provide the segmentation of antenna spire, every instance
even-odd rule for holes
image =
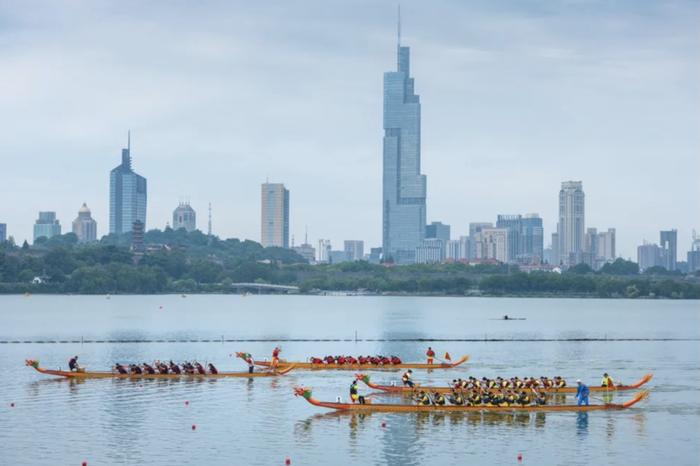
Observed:
[[[399,3],[398,5],[398,13],[397,32],[397,44],[400,48],[401,42],[401,8]]]
[[[129,152],[130,154],[130,128],[128,131],[128,136],[127,149]]]

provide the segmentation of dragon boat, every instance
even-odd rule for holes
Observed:
[[[356,378],[364,383],[370,388],[391,393],[412,394],[418,391],[445,393],[450,393],[453,391],[452,387],[437,387],[423,386],[416,384],[412,387],[401,385],[382,385],[373,383],[368,375],[364,374],[357,374]],[[590,392],[602,392],[606,393],[638,389],[647,383],[653,378],[653,374],[647,374],[636,382],[629,385],[616,385],[612,387],[589,386]],[[561,388],[538,388],[536,391],[549,394],[575,394],[577,390],[576,386],[568,386]],[[468,393],[474,391],[469,389],[456,390],[463,393]],[[489,392],[499,392],[503,389],[490,389]],[[522,388],[517,389],[505,389],[508,390],[522,390]]]
[[[147,373],[137,374],[128,373],[124,374],[112,371],[70,371],[47,369],[40,367],[38,360],[26,360],[25,365],[33,367],[37,371],[43,374],[57,376],[72,379],[101,379],[108,378],[131,379],[205,379],[228,378],[246,378],[269,377],[282,376],[294,369],[293,364],[276,371],[267,370],[269,371],[247,373],[249,372],[219,372],[215,374],[210,373],[202,374],[197,373],[191,374],[180,373],[182,374],[171,373],[163,374],[159,373],[151,374]]]
[[[578,406],[561,404],[557,405],[524,405],[498,406],[480,405],[476,406],[454,405],[416,405],[376,403],[368,402],[364,404],[320,401],[313,398],[312,391],[308,388],[299,387],[294,389],[295,396],[300,396],[314,406],[336,410],[342,412],[465,412],[484,411],[507,412],[552,411],[569,411],[578,412],[585,411],[622,410],[633,406],[649,396],[649,391],[641,391],[629,400],[623,403],[610,403]]]
[[[281,369],[291,366],[298,370],[375,370],[389,371],[404,369],[422,369],[426,370],[443,369],[450,369],[459,366],[469,360],[469,356],[465,355],[453,362],[444,362],[431,364],[423,363],[378,364],[370,364],[348,363],[344,364],[330,363],[292,362],[280,360],[277,367]],[[255,365],[268,368],[272,365],[271,361],[254,360]],[[236,353],[240,358],[247,353]]]

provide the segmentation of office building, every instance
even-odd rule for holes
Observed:
[[[597,228],[587,228],[584,238],[584,246],[583,251],[591,253],[597,256],[598,248],[598,235]]]
[[[416,263],[420,264],[441,263],[444,259],[444,243],[442,240],[435,238],[429,238],[422,241],[421,245],[416,248]]]
[[[311,245],[306,242],[298,246],[291,248],[310,264],[314,263],[316,258],[316,249]]]
[[[550,260],[551,260],[550,264],[558,266],[561,265],[561,259],[559,255],[559,237],[558,233],[551,233],[551,249]]]
[[[289,191],[285,188],[284,184],[278,183],[270,183],[266,182],[261,185],[261,244],[265,247],[278,247],[289,248],[289,212],[290,208],[289,199]]]
[[[61,235],[61,226],[59,220],[56,219],[56,213],[51,211],[46,211],[44,212],[39,212],[39,216],[34,225],[33,232],[33,241],[36,242],[38,238],[44,237],[48,239],[54,236]]]
[[[693,240],[692,242],[690,251],[687,252],[687,273],[694,273],[700,270],[700,236],[697,235],[695,231],[693,231],[692,236]]]
[[[673,229],[672,230],[660,231],[660,247],[665,250],[665,263],[662,265],[669,271],[675,271],[677,268],[677,230]]]
[[[364,241],[358,240],[344,240],[344,250],[349,261],[359,261],[364,259]]]
[[[655,244],[647,243],[646,242],[642,245],[638,246],[637,251],[637,260],[640,271],[642,272],[652,267],[660,266],[661,267],[665,267],[666,261],[666,251],[662,248]]]
[[[382,257],[382,248],[380,247],[370,248],[370,252],[368,260],[370,263],[377,264],[381,263]]]
[[[189,202],[180,202],[177,208],[173,211],[172,220],[172,229],[175,230],[184,229],[188,232],[196,231],[196,211],[190,206]]]
[[[597,242],[597,254],[596,252],[597,259],[607,262],[613,262],[616,258],[616,228],[608,228],[607,232],[599,232]]]
[[[344,262],[348,262],[347,254],[344,250],[340,251],[341,250],[331,250],[329,251],[328,252],[328,262],[331,264],[336,264]]]
[[[425,232],[425,238],[429,239],[433,238],[443,240],[441,241],[445,242],[449,241],[451,237],[450,234],[450,225],[443,224],[442,222],[433,222],[429,225],[426,225]]]
[[[469,224],[469,245],[470,249],[466,259],[471,261],[472,260],[478,259],[477,254],[477,234],[481,232],[484,229],[489,228],[493,228],[493,224],[488,222],[474,222]]]
[[[463,259],[462,250],[462,244],[460,240],[447,240],[445,247],[445,260],[455,262],[459,261]]]
[[[426,177],[421,172],[421,146],[420,142],[421,110],[419,97],[414,91],[414,80],[410,75],[410,52],[409,47],[400,46],[400,33],[397,48],[397,71],[385,72],[383,87],[383,196],[382,207],[383,229],[383,250],[384,258],[399,264],[415,263],[416,248],[421,245],[424,238],[426,219]]]
[[[318,242],[319,245],[317,255],[318,253],[317,262],[321,263],[325,263],[329,262],[330,258],[331,244],[330,240],[326,239],[320,239]]]
[[[582,252],[584,248],[585,212],[585,196],[583,190],[581,181],[566,181],[561,183],[561,189],[559,193],[559,212],[557,228],[558,240],[559,244],[557,253],[560,260],[568,262],[570,257],[576,257],[576,253]],[[566,265],[577,265],[569,263]]]
[[[524,215],[521,221],[521,230],[520,245],[517,261],[526,264],[539,264],[543,261],[544,241],[544,237],[543,222],[537,213],[530,213]]]
[[[72,223],[72,231],[77,237],[79,242],[82,243],[93,242],[97,240],[97,231],[96,233],[97,223],[91,216],[91,211],[84,202],[82,206],[79,210],[78,216]]]
[[[508,238],[508,249],[506,255],[506,262],[515,262],[520,252],[521,247],[520,246],[522,231],[522,215],[498,215],[497,217],[496,228],[507,230]]]
[[[495,260],[503,263],[507,262],[508,246],[508,229],[502,228],[484,228],[475,234],[476,258],[474,259],[482,261]]]
[[[7,240],[7,225],[4,223],[0,223],[0,242],[8,241]]]
[[[147,179],[132,171],[130,149],[130,133],[126,149],[122,149],[122,162],[110,172],[110,215],[109,232],[120,234],[131,231],[133,223],[137,220],[144,224],[144,229],[146,222],[147,200]]]

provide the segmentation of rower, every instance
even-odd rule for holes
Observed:
[[[414,383],[411,379],[412,375],[412,371],[413,370],[409,369],[402,375],[402,379],[403,385],[412,388],[414,387]]]
[[[155,372],[154,368],[150,365],[146,363],[142,363],[143,367],[147,374],[155,374]]]
[[[169,366],[171,371],[175,374],[181,374],[181,370],[180,367],[171,360],[170,359]]]
[[[604,373],[603,378],[601,383],[601,387],[605,387],[611,389],[615,387],[614,381],[613,381],[612,377],[609,376],[608,373]]]
[[[590,390],[588,386],[582,383],[582,382],[579,378],[577,381],[577,393],[576,391],[577,404],[580,406],[584,404],[587,406],[589,405],[589,396]]]
[[[422,391],[418,394],[417,400],[418,404],[423,405],[430,405],[431,401],[429,396],[426,392]]]
[[[69,363],[68,363],[70,371],[78,371],[79,369],[78,361],[78,357],[77,355],[75,356],[69,360]]]
[[[566,387],[566,381],[560,376],[556,376],[555,379],[555,387],[558,388],[562,388]]]
[[[210,364],[209,362],[208,367],[210,374],[218,374],[218,371],[216,367],[211,363]]]
[[[197,371],[200,375],[202,375],[206,374],[206,371],[204,367],[198,362],[195,363],[195,364]]]
[[[426,352],[427,360],[427,364],[433,364],[433,359],[434,361],[435,353],[434,351],[430,346]]]
[[[458,392],[453,390],[452,394],[449,400],[451,404],[456,405],[463,405],[464,403],[464,399],[461,393]]]
[[[353,404],[359,401],[359,395],[358,391],[357,380],[353,380],[353,381],[350,386],[349,392],[350,394],[350,398]]]
[[[244,361],[248,364],[248,373],[251,374],[254,372],[255,365],[252,357],[249,353]]]
[[[531,399],[525,391],[522,391],[518,397],[517,399],[517,403],[523,406],[529,405],[531,401]]]
[[[433,395],[433,400],[435,405],[441,406],[445,405],[446,401],[445,397],[440,393],[438,392],[434,392]]]
[[[281,348],[277,345],[273,350],[272,354],[272,358],[271,367],[274,369],[276,369],[279,363],[279,356],[281,352]]]
[[[126,374],[128,373],[125,367],[122,365],[118,363],[115,366],[115,370],[120,374]]]

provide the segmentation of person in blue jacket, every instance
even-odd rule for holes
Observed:
[[[585,404],[587,407],[589,404],[589,396],[590,390],[588,386],[582,383],[580,379],[577,382],[577,393],[576,391],[577,404],[580,406]]]

